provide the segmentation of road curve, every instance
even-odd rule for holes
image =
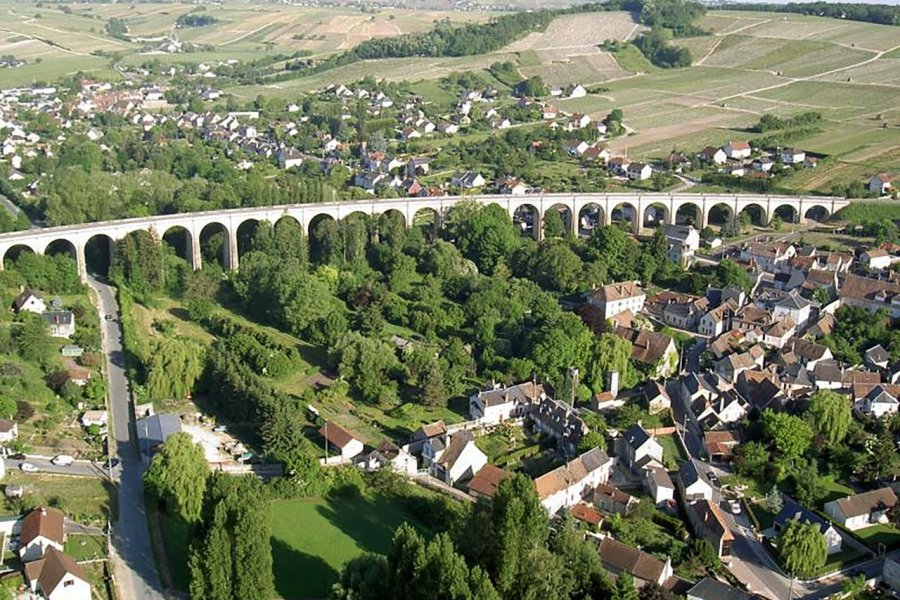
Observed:
[[[97,293],[100,307],[102,336],[109,390],[109,408],[113,436],[110,441],[110,453],[119,457],[121,461],[118,474],[118,494],[119,508],[117,521],[114,525],[112,538],[116,585],[119,598],[123,600],[163,600],[164,596],[154,561],[143,500],[142,476],[144,465],[136,448],[136,440],[132,440],[133,416],[125,367],[118,307],[113,288],[89,275],[88,283]],[[113,315],[113,319],[105,320],[105,315]]]

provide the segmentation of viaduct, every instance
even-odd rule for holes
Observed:
[[[74,255],[80,275],[85,278],[87,270],[85,250],[90,241],[105,238],[110,244],[133,232],[152,230],[160,239],[171,231],[184,231],[186,239],[186,256],[196,270],[201,267],[200,236],[217,230],[224,234],[223,262],[227,269],[238,269],[238,232],[243,224],[267,221],[273,224],[285,217],[294,218],[307,233],[313,221],[322,218],[343,219],[352,214],[379,215],[393,210],[402,216],[407,226],[411,225],[418,214],[430,211],[438,228],[447,210],[462,201],[473,201],[483,205],[496,204],[529,227],[536,238],[541,238],[544,215],[553,210],[559,211],[568,229],[577,235],[583,217],[598,225],[606,225],[617,219],[630,221],[635,233],[651,222],[672,223],[687,210],[693,223],[705,227],[714,208],[733,218],[746,209],[756,213],[757,221],[767,225],[777,212],[788,222],[803,222],[808,218],[828,217],[850,203],[847,199],[835,197],[759,195],[629,193],[623,194],[567,193],[532,195],[480,195],[425,198],[380,199],[245,208],[165,215],[44,228],[0,234],[0,270],[10,250],[17,248],[43,254],[51,247],[66,250]]]

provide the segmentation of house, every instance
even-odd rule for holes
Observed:
[[[499,180],[496,184],[497,189],[501,194],[514,195],[522,195],[528,192],[528,186],[520,180],[511,177],[507,177]]]
[[[587,96],[587,91],[585,87],[580,84],[576,84],[571,87],[567,88],[566,95],[568,99],[577,98],[581,98]]]
[[[888,519],[888,513],[897,503],[897,496],[889,486],[879,489],[846,497],[825,503],[824,510],[835,522],[847,529],[854,531],[879,523],[886,523]]]
[[[652,168],[649,164],[637,162],[632,162],[627,166],[626,171],[627,176],[630,180],[641,181],[649,179],[652,175]]]
[[[542,505],[550,515],[556,514],[560,509],[574,506],[589,496],[597,486],[608,481],[613,461],[601,448],[594,448],[563,465],[536,479],[534,484]]]
[[[704,577],[686,592],[686,600],[756,600],[760,597],[712,578],[708,577]]]
[[[664,232],[668,244],[667,257],[670,261],[683,266],[691,262],[700,245],[700,240],[699,231],[693,227],[689,226],[675,225],[666,225]]]
[[[56,548],[49,548],[44,557],[25,564],[25,576],[32,593],[39,594],[47,600],[91,600],[92,596],[91,588],[81,568],[72,558]]]
[[[729,141],[722,149],[726,156],[731,159],[741,159],[750,157],[752,150],[750,144],[745,141]]]
[[[469,415],[472,420],[476,420],[483,425],[495,425],[507,420],[522,417],[529,411],[531,406],[546,396],[544,386],[531,382],[526,382],[514,386],[503,388],[496,386],[489,390],[479,392],[469,397]]]
[[[16,297],[13,303],[13,309],[17,314],[24,311],[42,315],[46,310],[46,304],[41,294],[26,288]]]
[[[405,448],[408,452],[414,456],[423,455],[423,450],[426,443],[432,440],[439,440],[446,437],[447,433],[445,422],[441,420],[436,422],[424,425],[415,431],[410,442]]]
[[[485,185],[485,179],[478,173],[468,171],[463,173],[454,175],[451,180],[451,185],[464,189],[471,189],[483,186]]]
[[[783,148],[780,154],[781,160],[784,164],[793,165],[805,163],[806,157],[805,151],[794,148]]]
[[[727,430],[721,431],[708,431],[704,433],[704,445],[706,452],[712,462],[726,462],[730,461],[733,455],[734,448],[738,445],[739,441],[738,435],[735,431]]]
[[[871,248],[864,252],[860,256],[861,262],[866,265],[869,270],[882,270],[890,268],[890,267],[893,262],[892,256],[885,250],[881,248]]]
[[[349,460],[363,452],[364,445],[357,435],[344,428],[337,423],[327,422],[319,429],[319,433],[326,441],[328,446],[337,451],[342,461]]]
[[[654,381],[651,381],[644,385],[643,392],[644,400],[647,405],[650,414],[655,414],[671,410],[672,403],[664,385]]]
[[[646,465],[654,462],[661,466],[663,462],[663,447],[656,439],[639,424],[635,424],[622,435],[620,455],[625,465],[633,471],[637,472]]]
[[[696,536],[709,541],[719,557],[723,558],[731,556],[734,537],[721,510],[716,504],[707,499],[701,499],[687,506],[686,511],[689,521]]]
[[[182,430],[180,420],[178,416],[169,414],[154,414],[141,419],[136,422],[136,429],[139,441],[139,449],[146,454],[150,455],[160,448],[168,437]]]
[[[579,503],[572,507],[569,512],[573,518],[586,524],[593,531],[597,531],[603,522],[603,514],[595,508],[585,503]]]
[[[887,280],[874,279],[848,274],[844,278],[839,291],[839,296],[844,303],[874,312],[880,309],[887,311],[893,319],[900,319],[900,284]]]
[[[639,501],[637,498],[621,490],[614,486],[606,484],[600,484],[595,489],[593,498],[593,502],[596,507],[607,514],[617,514],[626,516]]]
[[[681,493],[683,501],[687,504],[692,503],[698,500],[711,500],[713,493],[713,487],[704,473],[702,473],[698,465],[692,460],[682,462],[679,466],[679,490]]]
[[[476,498],[492,499],[496,493],[502,481],[512,476],[512,473],[488,463],[483,466],[468,483],[468,490],[469,494]]]
[[[712,146],[708,146],[698,155],[701,161],[719,165],[725,164],[728,158],[725,152],[721,148],[717,148]]]
[[[773,523],[773,527],[776,534],[783,530],[788,520],[796,520],[807,523],[815,523],[826,540],[827,554],[830,555],[841,551],[842,543],[842,539],[841,535],[835,527],[829,522],[815,513],[807,510],[792,500],[785,500],[782,509],[775,517]]]
[[[279,165],[282,169],[289,169],[300,166],[302,164],[303,160],[302,154],[295,148],[290,148],[286,149],[279,150],[277,157]]]
[[[890,192],[892,188],[892,177],[886,173],[880,173],[869,179],[868,186],[869,191],[880,195],[884,195]]]
[[[798,358],[799,362],[809,370],[813,370],[818,362],[833,360],[833,355],[831,351],[827,346],[813,342],[800,338],[794,338],[784,348],[785,352],[791,352]]]
[[[664,562],[653,556],[640,550],[617,541],[606,535],[598,546],[598,550],[603,568],[615,576],[624,573],[628,573],[634,578],[636,586],[640,587],[647,584],[661,585],[674,575],[670,557]]]
[[[662,466],[654,465],[650,465],[644,469],[644,474],[643,485],[652,498],[656,505],[661,505],[668,504],[674,501],[675,486],[666,470]]]
[[[754,346],[749,351],[741,353],[734,353],[729,355],[714,364],[715,373],[729,382],[736,383],[740,374],[744,371],[755,369],[762,366],[763,358],[765,354],[763,350],[758,346]]]
[[[582,438],[588,431],[586,424],[572,407],[565,402],[544,396],[540,400],[537,405],[532,408],[528,414],[533,423],[536,430],[555,439],[562,452],[567,455],[574,455]]]
[[[448,485],[452,485],[472,477],[487,463],[487,456],[476,446],[474,437],[471,432],[465,430],[454,433],[450,437],[446,449],[439,454],[430,464],[430,474]]]
[[[704,298],[680,297],[666,303],[662,311],[662,318],[665,323],[684,330],[693,330],[697,328],[700,320],[708,307],[708,301]]]
[[[646,300],[646,294],[637,282],[620,282],[606,285],[590,293],[588,303],[602,310],[604,319],[608,319],[626,310],[630,310],[633,314],[637,314],[643,307]]]
[[[580,156],[584,154],[591,146],[586,142],[582,140],[571,140],[565,143],[565,148],[567,153],[572,156]]]
[[[725,429],[744,418],[752,410],[750,405],[734,388],[723,392],[696,415],[696,419],[705,430],[718,430]]]
[[[737,309],[735,304],[730,300],[705,313],[701,318],[698,324],[698,333],[711,337],[717,337],[731,328],[731,319]]]
[[[20,530],[18,552],[20,559],[25,562],[41,559],[49,548],[54,548],[62,552],[66,537],[64,529],[65,516],[62,511],[54,508],[40,507],[29,512],[22,520]]]
[[[383,468],[387,468],[394,472],[409,476],[417,475],[418,467],[416,459],[410,454],[396,445],[389,441],[384,441],[375,449],[368,454],[362,462],[361,466],[369,471],[379,470]]]
[[[888,391],[888,387],[896,389],[898,386],[887,386],[877,385],[868,392],[861,401],[856,403],[855,407],[860,413],[871,415],[877,418],[881,418],[887,415],[892,415],[897,413],[900,406],[897,395]]]
[[[650,378],[660,378],[670,376],[677,370],[679,357],[677,349],[673,338],[662,333],[643,330],[631,329],[617,326],[614,331],[619,336],[629,340],[632,344],[632,359],[651,367]]]
[[[75,333],[75,319],[74,314],[70,311],[51,311],[41,314],[48,327],[50,336],[60,338],[68,338]]]
[[[81,416],[80,421],[83,427],[97,426],[102,427],[107,425],[108,419],[108,414],[106,410],[87,410]]]
[[[818,362],[813,370],[813,383],[817,389],[830,389],[835,390],[843,387],[843,372],[839,364],[836,361],[830,360]]]
[[[784,321],[789,319],[796,326],[802,327],[806,324],[810,317],[811,307],[811,303],[799,295],[792,293],[776,303],[773,310],[773,318],[777,321]]]

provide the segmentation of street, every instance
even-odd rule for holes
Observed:
[[[38,473],[50,473],[54,474],[99,477],[106,477],[107,473],[101,466],[101,464],[83,460],[76,460],[71,466],[59,466],[52,464],[50,458],[27,456],[25,460],[11,459],[4,459],[4,464],[7,471],[20,470],[21,464],[26,462],[31,464],[38,468]]]
[[[114,525],[112,538],[114,571],[118,596],[124,600],[162,600],[164,596],[154,561],[143,500],[142,477],[144,466],[131,435],[133,428],[133,409],[130,402],[128,381],[126,376],[118,307],[113,288],[89,275],[88,284],[97,292],[100,305],[101,323],[109,389],[109,408],[113,437],[110,441],[110,455],[119,457],[121,461],[118,471],[119,518]],[[103,315],[113,315],[114,319],[104,320]]]

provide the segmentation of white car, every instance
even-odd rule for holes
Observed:
[[[53,465],[66,467],[71,466],[74,462],[74,457],[67,455],[57,455],[50,461]]]
[[[735,515],[740,514],[742,510],[741,507],[740,503],[736,500],[732,500],[729,504],[730,509],[731,513]]]
[[[31,473],[35,473],[39,471],[38,467],[31,463],[27,462],[20,463],[20,469],[24,472]]]

